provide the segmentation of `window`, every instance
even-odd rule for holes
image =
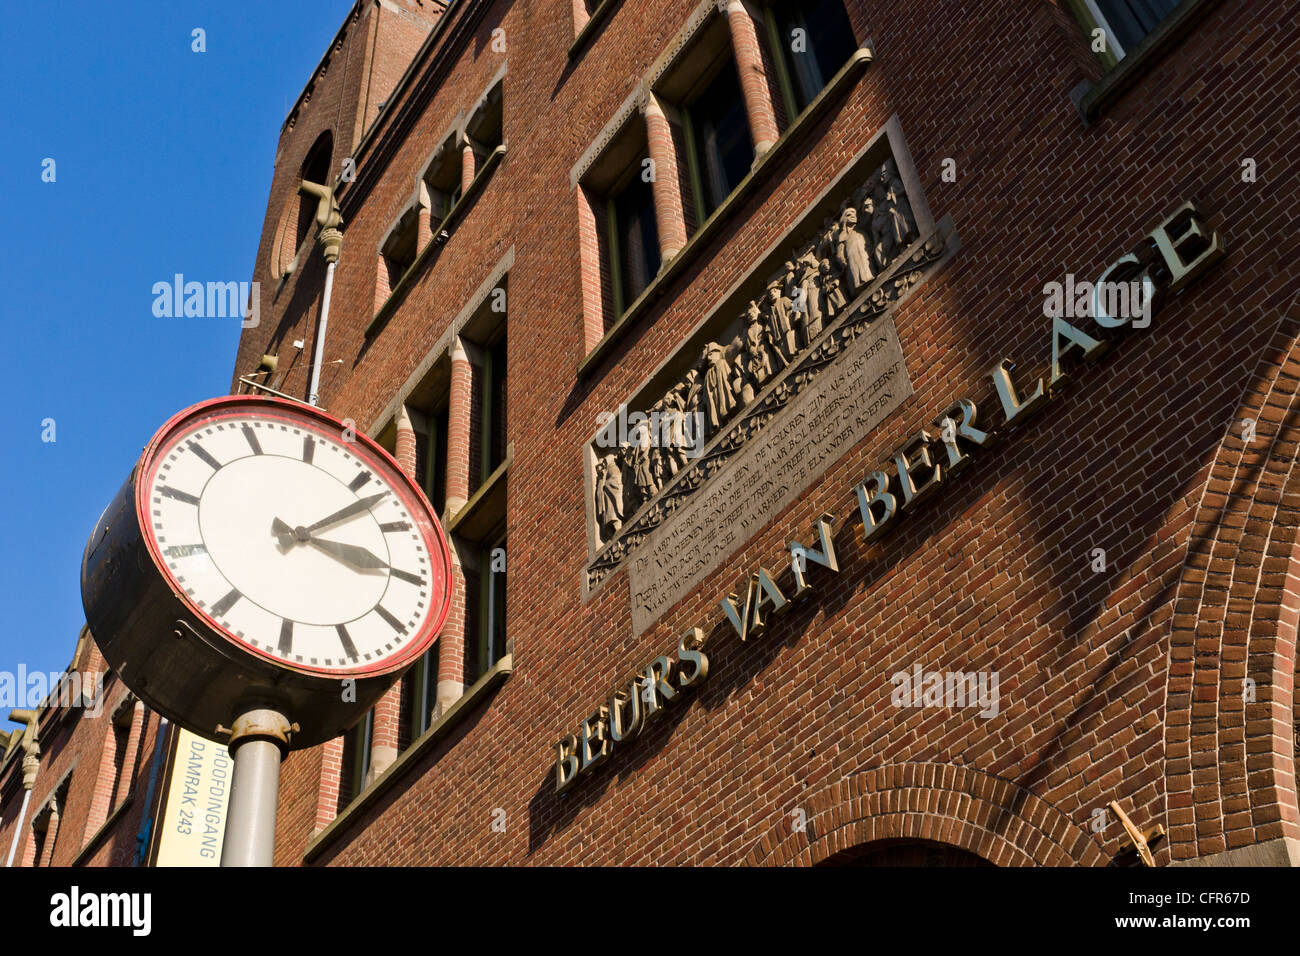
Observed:
[[[446,507],[446,491],[445,484],[447,461],[447,439],[449,427],[449,407],[444,403],[440,409],[430,414],[411,414],[416,437],[416,481],[432,505],[436,514],[442,515]]]
[[[371,751],[374,722],[374,712],[372,708],[363,719],[345,734],[342,764],[342,778],[340,782],[338,810],[340,812],[365,789],[371,766]]]
[[[426,196],[431,222],[436,232],[437,227],[448,215],[462,195],[462,173],[463,151],[454,133],[442,145],[434,155],[422,176],[423,190]]]
[[[858,47],[851,24],[841,0],[775,0],[763,13],[786,115],[792,117],[803,111],[843,66]]]
[[[321,134],[313,145],[304,161],[300,175],[301,180],[327,186],[331,185],[329,174],[331,156],[333,148],[332,133],[328,130]],[[300,247],[311,229],[318,203],[313,196],[299,196],[299,207],[294,245],[294,250]]]
[[[661,262],[652,183],[634,167],[626,184],[607,204],[608,230],[607,244],[611,262],[612,290],[615,314],[620,315],[644,290],[658,273]]]
[[[733,57],[727,55],[714,65],[712,75],[683,110],[694,202],[698,219],[702,222],[719,207],[749,171],[754,160],[754,153],[743,96]]]
[[[599,290],[600,312],[606,329],[631,306],[659,272],[661,265],[660,235],[654,199],[654,185],[650,159],[646,123],[638,117],[625,123],[582,177],[581,188],[594,221],[597,261],[584,262],[584,283],[588,285],[594,302]]]
[[[380,246],[381,267],[377,289],[377,308],[382,306],[414,263],[418,252],[418,211],[411,207],[402,214],[390,229]]]
[[[505,460],[507,448],[507,366],[505,329],[503,325],[494,344],[484,348],[478,393],[479,412],[478,416],[479,430],[477,444],[479,459],[476,487],[486,481]]]
[[[468,603],[465,678],[466,685],[474,683],[506,653],[507,632],[506,627],[506,579],[507,559],[506,538],[502,526],[477,551],[477,569],[466,572]]]
[[[1180,0],[1081,0],[1086,12],[1083,17],[1086,26],[1104,30],[1107,50],[1116,61],[1131,54],[1155,28],[1179,6]]]
[[[117,807],[125,795],[122,790],[129,782],[129,776],[124,772],[130,733],[130,710],[124,719],[116,719],[112,725],[111,742],[113,750],[111,773],[112,779],[104,782],[110,789],[108,808],[110,812]]]
[[[507,353],[509,326],[505,313],[510,281],[505,276],[461,329],[461,338],[470,357],[472,374],[469,463],[471,502],[457,514],[450,525],[462,563],[466,609],[464,637],[463,680],[466,687],[474,683],[506,652],[506,542],[508,469],[502,467],[509,457],[507,391],[508,376]]]
[[[298,179],[329,186],[329,172],[333,148],[332,133],[327,130],[320,135],[308,152],[299,170],[297,179],[286,184],[288,192],[277,228],[272,264],[272,275],[279,279],[293,272],[298,252],[304,241],[312,231],[318,203],[316,199],[300,192]]]
[[[503,145],[503,115],[502,98],[503,82],[497,82],[488,92],[475,108],[466,125],[466,138],[474,153],[476,170],[482,169],[482,165],[498,146]]]
[[[401,694],[404,710],[399,749],[404,749],[417,739],[430,727],[437,702],[436,694],[440,643],[436,641],[432,646],[403,677]]]

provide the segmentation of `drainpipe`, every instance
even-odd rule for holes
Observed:
[[[298,192],[317,197],[318,204],[315,220],[320,228],[317,239],[327,266],[320,320],[318,324],[308,396],[308,403],[314,406],[319,404],[319,382],[323,359],[323,351],[328,321],[334,271],[339,257],[343,234],[340,228],[343,224],[340,210],[332,188],[301,179]]]
[[[25,752],[22,765],[24,796],[5,866],[11,867],[22,831],[23,825],[31,794],[39,768],[40,747],[36,735],[40,712],[32,710],[16,709],[9,714],[9,721],[26,724],[20,744]]]

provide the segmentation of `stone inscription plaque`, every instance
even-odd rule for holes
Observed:
[[[874,429],[913,393],[897,332],[890,314],[873,321],[749,443],[723,466],[704,487],[660,525],[627,561],[633,631],[640,634],[690,589],[735,552],[784,507],[796,499],[844,453]]]

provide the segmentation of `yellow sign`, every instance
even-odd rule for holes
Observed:
[[[159,818],[160,838],[156,866],[219,866],[233,767],[233,761],[224,744],[209,741],[178,727],[178,740],[165,804]]]

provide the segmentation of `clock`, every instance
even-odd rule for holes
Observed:
[[[110,666],[147,704],[188,729],[211,739],[248,709],[275,708],[299,725],[291,746],[308,747],[336,736],[361,717],[400,674],[433,644],[450,605],[450,553],[436,517],[421,491],[380,446],[315,408],[275,398],[233,396],[202,403],[176,415],[155,434],[88,542],[82,570],[82,595],[90,630]]]

